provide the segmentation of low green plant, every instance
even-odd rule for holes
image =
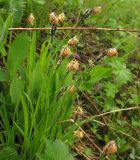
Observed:
[[[71,59],[67,58],[61,59],[60,52],[63,42],[57,42],[51,43],[51,40],[45,41],[43,43],[40,50],[39,55],[36,51],[36,38],[37,32],[33,32],[30,36],[26,33],[22,33],[18,35],[13,42],[10,42],[9,48],[6,54],[7,56],[7,63],[5,57],[3,57],[3,61],[6,61],[5,66],[1,69],[0,73],[1,77],[0,76],[2,90],[0,95],[1,99],[0,118],[1,116],[1,136],[0,140],[3,147],[17,148],[21,159],[34,159],[36,153],[41,153],[44,151],[46,143],[46,139],[53,141],[57,139],[63,140],[64,142],[71,143],[70,139],[73,132],[78,126],[72,126],[64,120],[70,119],[72,115],[72,107],[75,97],[75,93],[70,93],[69,88],[72,85],[77,85],[78,78],[80,73],[77,72],[75,77],[73,72],[67,70],[67,66]],[[65,138],[65,132],[71,134]]]

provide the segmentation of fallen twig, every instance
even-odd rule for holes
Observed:
[[[76,147],[73,147],[73,148],[76,152],[82,156],[87,160],[92,160],[88,157],[81,151]]]
[[[80,126],[79,128],[84,134],[88,139],[89,140],[92,145],[93,143],[93,145],[99,152],[103,154],[102,150],[98,147],[98,146],[88,135]]]
[[[82,93],[83,95],[86,99],[96,110],[99,115],[101,115],[100,111],[96,105],[90,98],[86,93]],[[108,125],[104,117],[102,115],[101,117],[103,120],[106,126],[108,126]]]
[[[90,26],[92,27],[58,27],[57,30],[97,30],[110,31],[114,31],[129,32],[140,32],[140,30],[136,29],[130,29],[116,28],[106,28],[94,27]],[[14,31],[18,30],[25,31],[31,31],[36,30],[45,31],[53,29],[51,27],[45,28],[24,28],[20,27],[18,28],[9,28],[9,31]]]
[[[101,117],[109,114],[114,113],[125,111],[133,110],[138,109],[140,109],[140,107],[132,107],[128,108],[122,109],[117,109],[107,112],[100,114],[92,116],[82,122],[83,124],[88,122],[91,121],[93,121],[91,120],[97,117]]]

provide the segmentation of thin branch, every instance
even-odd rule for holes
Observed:
[[[86,93],[82,93],[83,95],[86,99],[96,110],[99,115],[101,115],[100,111],[96,105],[90,98]],[[103,116],[101,116],[101,117],[106,125],[107,126],[108,126],[107,122]]]
[[[114,110],[107,112],[103,113],[99,115],[95,115],[95,117],[97,117],[104,116],[109,114],[118,112],[127,111],[131,110],[140,109],[140,107],[129,107],[131,108],[119,109]]]
[[[92,160],[88,157],[81,151],[78,149],[78,148],[74,147],[73,148],[78,154],[82,156],[87,160]]]
[[[83,124],[88,122],[91,121],[93,121],[91,120],[97,117],[100,117],[105,116],[109,114],[120,112],[132,110],[140,109],[140,107],[131,107],[129,108],[121,109],[117,109],[107,112],[100,114],[92,116],[82,122]]]
[[[80,126],[79,128],[84,134],[88,139],[90,142],[91,143],[92,143],[95,148],[101,153],[103,154],[102,150],[98,147],[98,146],[88,135]]]
[[[93,146],[102,154],[103,154],[103,152],[98,146],[88,135],[80,126],[79,128],[84,134],[88,139]],[[110,159],[107,155],[106,158],[107,160],[111,160]]]
[[[140,30],[136,29],[130,29],[116,28],[100,28],[91,26],[89,27],[58,27],[57,30],[96,30],[111,31],[115,31],[130,32],[140,32]],[[53,29],[51,27],[45,28],[24,28],[20,27],[18,28],[9,28],[9,31],[14,31],[18,30],[23,31],[31,31],[36,30],[45,31]]]

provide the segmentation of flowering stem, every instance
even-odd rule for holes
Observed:
[[[57,29],[57,25],[52,25],[51,32],[51,43],[53,40],[54,35],[55,37],[55,33]]]

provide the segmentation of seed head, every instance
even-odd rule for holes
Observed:
[[[58,22],[62,24],[64,23],[65,19],[65,15],[66,14],[62,13],[58,16]]]
[[[69,47],[67,46],[69,45],[65,45],[65,47],[64,45],[61,51],[60,56],[65,57],[67,57],[71,55],[72,53]]]
[[[79,41],[76,36],[72,38],[68,41],[68,45],[70,46],[74,46],[77,45],[77,44]]]
[[[28,18],[27,21],[29,25],[33,26],[35,22],[35,18],[33,14],[34,13],[31,13]]]
[[[52,25],[58,25],[58,19],[54,12],[52,12],[49,16],[49,20]]]
[[[101,13],[102,9],[102,7],[100,6],[96,6],[98,7],[94,7],[93,12],[93,14],[96,14]]]
[[[67,67],[68,71],[78,71],[80,66],[78,61],[74,60],[71,60]]]
[[[106,155],[112,155],[116,153],[117,153],[117,147],[116,142],[112,140],[113,141],[111,141],[105,145],[105,147],[103,149],[103,153]]]
[[[94,63],[92,59],[89,59],[88,62],[89,66],[92,67],[94,66]]]
[[[82,131],[76,130],[78,131],[74,131],[74,136],[80,138],[78,139],[82,139],[84,137],[84,133]]]
[[[109,57],[118,56],[118,53],[116,48],[110,48],[107,52],[107,56]]]
[[[78,107],[77,111],[79,115],[83,115],[84,113],[83,108],[79,106]]]
[[[69,91],[72,96],[75,92],[75,90],[76,90],[74,85],[73,85],[69,87]]]

